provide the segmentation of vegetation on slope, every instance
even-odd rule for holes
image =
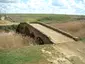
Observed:
[[[0,26],[0,30],[5,30],[7,32],[12,31],[16,31],[17,27],[17,25],[11,25],[9,26]]]
[[[0,64],[47,64],[47,62],[45,58],[43,56],[41,50],[42,46],[31,46],[27,47],[16,49],[2,50],[0,50]]]

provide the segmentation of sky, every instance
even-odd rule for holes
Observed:
[[[65,14],[80,15],[85,15],[85,0],[0,0],[0,13],[37,13],[42,14],[40,13],[45,14]]]

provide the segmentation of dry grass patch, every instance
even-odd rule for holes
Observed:
[[[33,41],[34,43],[33,39],[30,39],[32,38],[25,36],[27,37],[25,37],[20,34],[16,34],[15,32],[11,32],[5,33],[7,32],[1,32],[0,35],[0,48],[19,48],[24,46],[28,46],[32,44]]]
[[[41,48],[43,48],[43,46],[28,46],[30,47],[26,47],[15,49],[2,50],[2,52],[0,49],[0,64],[48,64],[48,62],[45,57],[44,57],[42,53]]]
[[[12,22],[5,20],[0,20],[0,24],[8,24]]]

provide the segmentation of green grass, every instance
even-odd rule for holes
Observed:
[[[0,64],[23,64],[27,63],[28,64],[38,64],[38,62],[40,62],[41,60],[41,62],[46,61],[44,57],[42,56],[41,47],[42,46],[30,46],[32,47],[27,47],[18,49],[4,50],[0,50]],[[45,63],[46,63],[47,62],[45,62]]]
[[[71,17],[67,15],[50,15],[45,17],[44,17],[37,20],[37,21],[42,22],[66,22],[71,20]]]
[[[14,20],[16,22],[38,22],[36,21],[41,22],[48,22],[46,23],[51,22],[61,22],[74,21],[79,19],[77,18],[85,17],[85,16],[79,15],[72,15],[58,14],[7,14],[8,16],[12,18],[12,20]]]
[[[83,42],[85,42],[85,37],[83,38],[79,39]]]
[[[8,26],[0,26],[0,30],[4,30],[8,32],[14,30],[12,31],[16,31],[17,27],[17,25],[12,25]]]

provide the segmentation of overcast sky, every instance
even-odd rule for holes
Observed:
[[[85,0],[0,0],[0,13],[43,13],[58,14],[78,14],[85,15]]]

